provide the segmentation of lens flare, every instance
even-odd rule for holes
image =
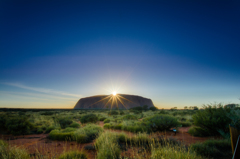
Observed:
[[[115,96],[117,93],[114,91],[112,94]]]

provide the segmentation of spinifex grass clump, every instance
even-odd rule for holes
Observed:
[[[110,119],[106,119],[105,118],[104,123],[110,123],[111,120]]]
[[[0,159],[30,159],[30,157],[26,150],[22,148],[9,146],[8,144],[1,140],[0,141]]]
[[[202,143],[196,143],[191,145],[192,147],[192,151],[193,149],[196,153],[205,157],[208,157],[216,159],[223,157],[227,158],[231,158],[232,156],[231,141],[229,139],[226,139],[222,140],[208,140]]]
[[[81,151],[74,150],[76,151],[72,151],[66,152],[64,153],[59,156],[59,159],[87,159],[87,154],[85,152]]]
[[[121,118],[124,120],[137,120],[137,117],[134,115],[129,114],[124,116]]]
[[[153,145],[151,151],[151,159],[205,159],[200,156],[196,154],[196,153],[186,149],[185,147],[181,146],[170,146],[172,145],[161,147],[163,146],[159,146]]]
[[[98,120],[98,118],[96,114],[88,114],[83,116],[82,116],[80,120],[81,123],[84,124],[82,123],[87,123],[91,122],[92,123],[96,123]]]
[[[118,134],[107,131],[103,133],[96,139],[95,145],[97,149],[97,159],[118,159],[120,155],[121,151],[119,146],[118,144],[118,140],[117,135]]]
[[[176,118],[175,118],[171,116],[166,115],[162,115],[156,114],[156,115],[149,117],[144,118],[143,121],[144,125],[147,127],[150,132],[152,132],[168,130],[173,127],[177,127],[179,124]]]
[[[141,121],[131,120],[126,120],[121,123],[122,125],[122,130],[128,131],[136,133],[141,132],[146,132],[148,131],[146,125],[144,125]]]
[[[63,132],[65,130],[52,130],[49,134],[49,138],[53,140],[59,140],[63,141],[68,140],[72,140],[73,131]]]
[[[64,129],[73,123],[74,122],[70,119],[65,117],[60,117],[62,118],[58,118],[58,121],[62,129]]]
[[[75,122],[74,122],[70,124],[69,127],[76,128],[80,128],[81,126],[79,123]]]
[[[99,134],[99,133],[103,132],[103,128],[97,125],[93,124],[89,124],[84,127],[79,129],[73,133],[72,138],[78,142],[79,143],[86,143],[91,141],[95,139]]]

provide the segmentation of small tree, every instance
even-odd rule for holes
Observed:
[[[148,109],[154,111],[158,110],[157,107],[153,106],[154,107],[151,107]]]
[[[142,109],[145,111],[149,110],[148,109],[148,105],[144,105]]]

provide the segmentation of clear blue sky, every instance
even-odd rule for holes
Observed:
[[[90,0],[82,1],[24,0],[19,1],[1,0],[0,6],[0,107],[31,108],[72,108],[81,97],[103,94],[109,94],[113,91],[124,94],[133,94],[151,98],[156,107],[165,108],[191,106],[200,106],[209,102],[239,103],[240,91],[240,8],[239,1],[180,1],[136,1],[114,0],[94,1]]]

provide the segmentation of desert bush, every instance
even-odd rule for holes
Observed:
[[[118,115],[119,113],[119,112],[115,110],[111,110],[111,112],[110,110],[108,114],[111,115]]]
[[[188,133],[192,135],[193,136],[200,137],[209,136],[212,134],[209,134],[209,132],[207,130],[200,127],[192,126],[188,131]]]
[[[199,154],[198,156],[195,152],[191,152],[191,151],[186,149],[185,147],[181,146],[174,146],[168,145],[170,146],[163,146],[165,147],[159,146],[152,146],[151,153],[151,159],[166,159],[164,158],[171,159],[203,159]]]
[[[5,130],[6,129],[6,125],[7,119],[6,115],[2,115],[1,113],[0,118],[0,128],[1,130]]]
[[[5,142],[2,140],[0,140],[0,159],[30,159],[30,156],[26,150],[22,148],[18,147],[14,147],[10,146]]]
[[[124,115],[125,113],[121,110],[119,113],[120,115]]]
[[[69,125],[73,123],[73,121],[72,120],[67,118],[62,117],[57,119],[62,129],[64,129],[69,126]]]
[[[55,126],[49,126],[51,127],[47,127],[45,133],[50,133],[52,130],[57,129]]]
[[[230,104],[225,106],[226,108],[230,107],[230,109],[226,109],[231,111],[226,111],[226,114],[229,119],[231,119],[231,125],[239,130],[240,130],[240,109],[237,109],[239,108],[234,106],[237,104]]]
[[[194,150],[197,154],[202,155],[202,156],[216,159],[221,158],[231,158],[232,156],[231,141],[229,139],[219,140],[215,140],[211,139],[213,140],[208,140],[202,143],[196,143],[191,145],[192,150]]]
[[[120,123],[118,123],[114,125],[114,129],[116,129],[121,130],[122,128],[122,124]]]
[[[99,133],[103,132],[102,126],[101,128],[100,126],[93,124],[89,124],[84,127],[79,129],[73,133],[73,139],[77,141],[79,143],[86,143],[91,141],[95,139],[99,134]]]
[[[6,123],[7,130],[13,135],[22,135],[29,134],[31,129],[33,128],[33,125],[31,124],[26,116],[21,116],[23,117],[14,117],[7,120]]]
[[[63,132],[59,130],[52,130],[49,134],[49,138],[53,140],[58,140],[62,141],[67,140],[72,140],[72,138],[73,132]]]
[[[37,129],[37,134],[40,134],[44,132],[44,131],[41,127]]]
[[[141,132],[145,132],[147,131],[147,127],[146,126],[142,124],[142,122],[134,120],[127,120],[129,121],[124,121],[120,124],[122,124],[122,130],[124,130],[136,133]]]
[[[76,151],[72,151],[66,152],[64,153],[59,156],[59,159],[87,159],[87,154],[85,152],[81,151],[74,150]]]
[[[106,119],[105,118],[104,123],[110,123],[110,119]]]
[[[111,123],[113,122],[104,124],[104,129],[116,129],[121,130],[122,128],[122,124],[120,123]]]
[[[87,123],[91,122],[92,123],[96,123],[98,120],[98,116],[97,118],[96,114],[89,114],[82,116],[80,120],[81,123]]]
[[[106,129],[112,129],[113,127],[114,126],[109,123],[105,123],[107,124],[104,124],[103,128]]]
[[[183,126],[181,127],[188,127],[192,125],[192,123],[190,122],[186,122],[180,121],[180,123],[179,124]]]
[[[54,115],[54,112],[47,111],[42,113],[40,114],[42,115]]]
[[[154,107],[150,107],[149,110],[155,111],[159,109],[158,108],[153,106]]]
[[[97,150],[97,159],[118,159],[121,153],[120,148],[117,142],[117,135],[116,133],[108,132],[109,131],[102,133],[97,139],[95,143],[95,146]]]
[[[227,118],[227,113],[226,109],[224,109],[222,103],[216,104],[217,103],[213,104],[204,105],[205,110],[200,110],[196,112],[197,113],[192,116],[194,123],[194,125],[200,127],[208,132],[209,135],[219,135],[219,131],[226,132],[230,131],[229,130],[229,124],[231,123],[231,119]]]
[[[108,118],[104,117],[99,117],[99,121],[103,121]]]
[[[151,139],[148,134],[144,133],[139,133],[135,135],[131,137],[129,137],[131,138],[127,140],[130,140],[133,145],[141,146],[145,145],[143,146],[150,145],[151,143]]]
[[[81,127],[79,123],[75,122],[74,122],[70,124],[69,127],[76,128],[80,128]]]
[[[161,109],[159,113],[160,114],[170,114],[168,112],[163,109]]]
[[[68,132],[72,132],[77,130],[77,128],[68,127],[62,130],[60,131],[64,133]]]
[[[127,115],[126,115],[121,118],[124,120],[137,120],[137,117],[134,115],[129,115],[131,114]]]
[[[177,127],[179,124],[176,118],[166,115],[162,115],[156,114],[156,115],[149,117],[143,119],[143,121],[144,125],[149,129],[147,130],[154,132],[159,131],[168,130],[173,127]]]

